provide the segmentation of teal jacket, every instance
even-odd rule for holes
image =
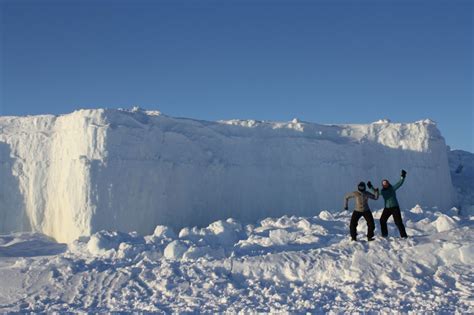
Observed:
[[[391,186],[386,189],[383,188],[381,191],[381,195],[383,196],[384,200],[384,207],[387,208],[399,207],[398,201],[396,195],[396,190],[397,190],[401,187],[404,182],[405,178],[401,178],[395,185]]]

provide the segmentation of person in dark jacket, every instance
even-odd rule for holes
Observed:
[[[407,174],[405,170],[402,170],[400,179],[396,184],[392,186],[388,180],[384,179],[382,182],[383,189],[382,187],[381,194],[384,199],[384,209],[381,216],[380,220],[381,232],[383,237],[387,237],[388,235],[387,221],[389,217],[393,215],[394,221],[397,227],[402,238],[407,238],[407,234],[403,223],[400,209],[396,194],[396,191],[401,187],[404,182],[406,175]]]
[[[350,198],[355,198],[355,208],[352,214],[350,225],[350,233],[352,241],[356,241],[357,233],[357,227],[359,219],[363,216],[367,222],[368,229],[367,234],[368,241],[374,240],[374,233],[375,227],[374,220],[372,214],[368,205],[368,199],[372,199],[377,200],[379,196],[379,189],[374,189],[370,181],[366,184],[369,188],[369,189],[373,190],[374,194],[366,191],[366,185],[364,182],[360,182],[358,186],[358,190],[351,193],[346,194],[344,200],[344,209],[348,211],[348,202]]]

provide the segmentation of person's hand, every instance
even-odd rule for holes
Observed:
[[[370,182],[372,181],[368,181],[367,183],[367,187],[370,189],[374,188],[373,187],[372,183]]]
[[[406,177],[407,172],[406,171],[402,169],[401,172],[401,177],[404,178]]]
[[[348,207],[346,206],[345,205],[344,210],[348,210]]]

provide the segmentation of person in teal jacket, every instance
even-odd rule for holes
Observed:
[[[381,233],[383,237],[387,237],[388,235],[387,221],[389,217],[393,215],[394,221],[399,231],[402,238],[407,238],[407,234],[403,223],[400,209],[396,194],[396,192],[403,184],[405,180],[406,174],[407,174],[405,170],[401,170],[401,178],[396,184],[392,186],[388,180],[384,179],[382,182],[382,187],[381,194],[384,199],[384,209],[380,218]]]

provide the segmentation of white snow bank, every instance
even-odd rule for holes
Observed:
[[[410,212],[417,214],[422,214],[423,212],[423,210],[421,206],[417,204],[417,205],[410,210]]]
[[[178,237],[176,235],[172,228],[166,226],[158,225],[155,229],[153,235],[153,237],[158,238],[163,238],[174,239]]]
[[[457,194],[457,205],[460,209],[462,214],[466,216],[474,215],[474,154],[466,151],[458,150],[448,151],[449,165],[453,184]]]
[[[376,240],[370,243],[366,241],[366,225],[364,219],[359,220],[358,242],[350,242],[348,227],[351,213],[346,211],[308,217],[288,216],[264,219],[253,225],[244,225],[233,219],[216,221],[204,228],[184,228],[177,239],[166,226],[156,227],[154,234],[142,238],[133,233],[102,231],[75,241],[66,252],[63,248],[50,257],[18,257],[17,243],[28,246],[32,252],[42,256],[34,240],[44,241],[44,236],[32,235],[0,235],[0,310],[4,312],[137,312],[172,313],[176,312],[205,313],[239,312],[342,313],[364,312],[389,313],[395,309],[403,313],[473,313],[472,295],[474,247],[474,221],[456,215],[456,211],[416,206],[412,211],[403,211],[402,215],[407,227],[409,239],[401,239],[393,221],[389,220],[389,239],[381,238],[378,221],[382,210],[373,211],[376,221]]]
[[[446,215],[440,215],[432,224],[435,226],[438,232],[443,232],[448,231],[455,228],[457,225],[455,220]]]
[[[166,258],[172,260],[193,260],[203,257],[210,259],[217,259],[234,255],[251,256],[269,252],[288,250],[300,250],[332,245],[338,238],[349,237],[349,230],[348,226],[351,213],[347,211],[332,213],[323,210],[320,215],[312,217],[285,216],[278,218],[266,218],[259,221],[257,225],[250,224],[244,225],[232,218],[216,221],[204,228],[192,227],[183,228],[177,236],[170,227],[158,225],[152,235],[141,237],[136,232],[126,233],[105,230],[95,233],[89,237],[82,237],[74,241],[71,248],[75,253],[85,252],[98,256],[115,257],[122,255],[121,248],[126,246],[139,247],[143,250],[150,250],[157,251]],[[437,207],[430,209],[417,205],[410,210],[402,213],[408,231],[411,236],[419,236],[440,233],[456,229],[462,226],[461,219],[453,209],[440,212]],[[364,239],[367,227],[363,217],[359,222],[358,229],[360,233],[359,238]],[[389,224],[390,235],[398,237],[398,231],[390,219]],[[382,212],[381,208],[373,212],[377,231],[379,227],[378,220]]]
[[[244,222],[252,222],[268,216],[295,215],[312,215],[319,209],[341,209],[343,194],[353,190],[360,180],[370,180],[377,185],[385,177],[396,183],[401,167],[408,171],[407,182],[398,192],[402,208],[416,205],[450,207],[453,203],[445,142],[435,124],[428,120],[405,124],[386,121],[363,125],[320,125],[296,119],[290,122],[270,122],[251,120],[236,120],[213,122],[169,117],[158,112],[149,112],[136,108],[131,111],[119,110],[80,110],[68,115],[56,116],[0,117],[0,232],[37,230],[67,243],[82,235],[90,235],[101,230],[136,231],[142,234],[151,234],[156,225],[167,225],[177,230],[186,226],[205,226],[216,220],[232,217]],[[377,201],[373,207],[380,207],[383,201]]]
[[[188,248],[183,242],[178,240],[174,240],[167,245],[164,251],[164,256],[165,258],[174,260],[176,259],[180,259],[188,249]]]
[[[87,242],[86,248],[91,254],[98,255],[113,255],[115,251],[119,250],[119,249],[123,251],[126,247],[125,244],[131,244],[135,245],[140,244],[144,244],[144,239],[135,233],[127,233],[112,231],[102,231],[92,234]]]

